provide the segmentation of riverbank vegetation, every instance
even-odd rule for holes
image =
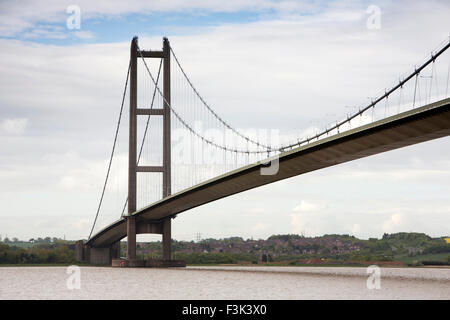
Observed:
[[[185,260],[187,264],[199,265],[212,264],[233,264],[298,265],[368,265],[373,264],[399,266],[450,265],[450,243],[446,242],[446,237],[433,238],[423,233],[396,233],[394,234],[384,234],[381,239],[372,238],[365,240],[348,235],[326,235],[319,237],[305,237],[297,234],[279,235],[274,235],[265,240],[243,239],[239,237],[220,239],[205,239],[196,242],[178,241],[173,241],[174,258]],[[161,242],[156,241],[149,243],[141,243],[138,247],[138,255],[142,258],[161,258]]]
[[[46,244],[37,244],[27,248],[1,243],[0,244],[0,264],[21,265],[40,265],[44,264],[48,265],[65,264],[70,264],[75,263],[75,258],[73,245],[64,243]]]
[[[239,237],[220,239],[204,239],[196,242],[192,241],[172,241],[173,258],[183,260],[189,265],[215,265],[220,264],[249,265],[288,265],[292,266],[311,265],[327,265],[334,266],[363,265],[422,266],[437,265],[441,266],[450,265],[450,245],[445,237],[433,238],[421,233],[398,233],[394,234],[386,234],[380,239],[373,238],[366,240],[347,235],[326,235],[319,237],[306,237],[294,234],[282,235],[274,235],[265,240],[243,239]],[[0,265],[44,265],[71,264],[76,263],[74,254],[75,248],[74,242],[60,239],[47,237],[24,241],[4,239],[0,244]],[[142,259],[160,259],[162,255],[162,246],[160,241],[137,244],[137,258]],[[122,242],[121,252],[126,253],[126,242]]]

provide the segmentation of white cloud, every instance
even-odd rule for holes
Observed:
[[[309,212],[305,212],[301,213],[291,213],[291,229],[293,233],[300,234],[306,236],[317,236],[323,234],[324,224],[317,222],[320,221],[317,215],[313,215]]]
[[[40,26],[35,28],[30,31],[24,33],[23,36],[24,38],[31,39],[45,38],[50,39],[66,39],[69,35],[63,31],[61,27],[52,27]]]
[[[326,213],[323,209],[326,207],[322,204],[316,203],[309,201],[305,200],[301,200],[299,205],[298,205],[292,209],[291,218],[291,224],[293,232],[307,236],[313,236],[321,234],[326,228],[327,223],[320,222],[325,217]]]
[[[422,166],[420,169],[416,168],[410,168],[404,169],[400,168],[392,169],[388,169],[384,170],[382,176],[378,172],[352,169],[354,170],[343,171],[339,173],[340,177],[351,180],[365,180],[369,179],[373,181],[375,180],[392,181],[399,181],[418,180],[426,178],[430,179],[439,178],[450,176],[450,172],[447,168],[443,168],[435,169],[437,168],[428,169],[428,166]]]
[[[401,231],[401,229],[403,221],[403,214],[401,213],[394,213],[396,214],[392,214],[390,218],[383,223],[382,229],[383,231],[388,233],[397,232]]]
[[[26,118],[18,118],[14,119],[5,119],[0,122],[0,133],[7,135],[22,135],[24,134],[28,124],[29,120]]]
[[[315,211],[319,210],[323,208],[323,205],[322,205],[305,200],[301,200],[299,204],[295,207],[293,208],[293,212],[308,212]]]
[[[91,40],[95,38],[95,36],[93,32],[89,31],[76,31],[78,32],[74,32],[74,34],[77,38],[87,40]]]
[[[252,229],[252,234],[261,234],[263,232],[267,231],[268,227],[265,223],[259,222],[253,226]]]
[[[352,229],[352,231],[351,231],[353,235],[358,235],[361,231],[361,225],[359,224],[355,224],[357,223],[353,224]]]
[[[72,227],[80,234],[83,235],[87,232],[85,231],[90,229],[87,228],[90,228],[92,223],[92,220],[87,218],[80,218],[82,219],[75,220],[71,223]]]

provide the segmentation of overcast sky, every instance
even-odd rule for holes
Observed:
[[[25,239],[50,236],[78,239],[87,237],[96,211],[112,143],[128,62],[130,41],[134,35],[139,36],[140,47],[160,50],[163,36],[169,37],[171,44],[198,89],[214,109],[230,123],[243,130],[251,128],[278,129],[284,132],[301,132],[310,128],[320,128],[351,113],[397,81],[450,36],[450,4],[446,1],[275,1],[269,0],[209,1],[54,1],[1,1],[0,10],[0,235]],[[447,137],[299,176],[227,198],[181,214],[173,222],[173,237],[178,240],[193,240],[199,232],[203,238],[235,236],[265,238],[273,234],[299,233],[309,236],[333,233],[350,234],[363,238],[380,237],[386,232],[414,231],[436,236],[450,235],[450,138]],[[72,15],[68,5],[76,5],[81,11],[80,29],[68,29],[67,20]],[[438,71],[444,80],[448,68],[450,55],[445,55]],[[380,12],[379,29],[371,23],[376,8]],[[109,216],[100,220],[100,228],[114,220]],[[160,236],[138,236],[138,240],[160,239]],[[439,81],[440,89],[445,87],[445,81]]]

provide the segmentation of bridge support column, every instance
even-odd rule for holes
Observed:
[[[134,37],[131,43],[130,52],[130,107],[129,130],[129,156],[128,165],[129,169],[128,176],[128,216],[126,217],[127,221],[127,260],[136,260],[136,223],[135,219],[132,215],[136,210],[136,191],[137,187],[136,183],[137,177],[137,172],[136,168],[137,164],[137,49],[138,51],[137,37]]]
[[[83,240],[78,240],[80,241],[76,241],[75,246],[75,260],[78,262],[84,262],[88,260],[88,258],[86,252],[86,247]]]
[[[131,216],[129,216],[125,219],[127,219],[127,259],[130,260],[135,260],[136,258],[136,222],[135,217]]]
[[[171,260],[171,218],[169,218],[165,220],[164,219],[163,224],[162,246],[163,256],[163,260]]]
[[[105,247],[90,247],[79,241],[76,244],[76,260],[79,262],[87,262],[91,264],[98,265],[110,265],[113,259],[116,259],[120,258],[120,241],[114,243],[109,246]]]

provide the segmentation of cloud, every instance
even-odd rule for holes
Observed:
[[[401,227],[403,222],[403,214],[401,213],[394,213],[396,214],[392,214],[390,218],[383,223],[382,230],[385,232],[389,233],[401,231]]]
[[[292,211],[295,212],[306,212],[317,211],[323,208],[323,206],[319,204],[304,200],[301,200],[299,204],[295,207],[294,207]]]
[[[327,213],[323,210],[325,207],[324,205],[305,200],[301,200],[299,204],[292,209],[291,218],[291,224],[293,232],[296,233],[308,236],[312,236],[321,234],[326,228],[327,223],[322,223],[321,220],[325,217]]]
[[[0,133],[7,135],[22,135],[24,134],[29,122],[27,118],[18,118],[16,119],[5,119],[0,122]]]
[[[317,236],[323,234],[325,228],[325,224],[319,222],[320,220],[317,215],[314,215],[309,212],[305,212],[301,213],[291,213],[291,232],[302,235],[307,236]]]
[[[420,168],[404,168],[406,169],[399,168],[387,169],[383,170],[383,174],[381,175],[377,172],[371,171],[352,169],[354,170],[343,171],[339,173],[339,177],[344,178],[350,180],[368,180],[377,181],[375,180],[384,181],[401,181],[430,179],[443,178],[448,180],[448,178],[444,178],[450,175],[449,169],[441,168],[431,168],[427,165]]]
[[[259,222],[253,226],[252,229],[252,234],[258,234],[258,235],[262,233],[263,232],[267,231],[268,227],[265,223]]]
[[[69,35],[63,31],[65,30],[62,27],[54,26],[39,25],[37,26],[31,30],[24,33],[23,36],[26,39],[31,39],[31,40],[40,38],[55,39],[66,39]]]
[[[352,234],[356,235],[360,233],[361,231],[361,225],[359,224],[355,224],[357,223],[353,224],[352,229]]]
[[[265,12],[274,11],[283,14],[296,12],[309,13],[318,9],[315,4],[307,2],[263,0],[230,0],[225,2],[217,0],[183,1],[182,0],[166,1],[162,0],[152,1],[141,0],[130,3],[118,0],[104,1],[99,1],[77,0],[76,5],[80,8],[81,14],[81,20],[88,19],[104,19],[123,16],[134,13],[148,15],[157,12],[234,12],[242,11]],[[13,1],[3,2],[0,5],[0,36],[14,36],[26,30],[32,30],[31,33],[37,33],[33,30],[38,24],[49,23],[63,23],[69,16],[66,11],[67,7],[74,3],[70,1],[43,0],[38,2],[30,0],[20,1],[20,4]]]
[[[74,34],[77,38],[87,40],[91,40],[95,38],[95,36],[93,32],[89,31],[76,31],[78,32],[74,32]]]

